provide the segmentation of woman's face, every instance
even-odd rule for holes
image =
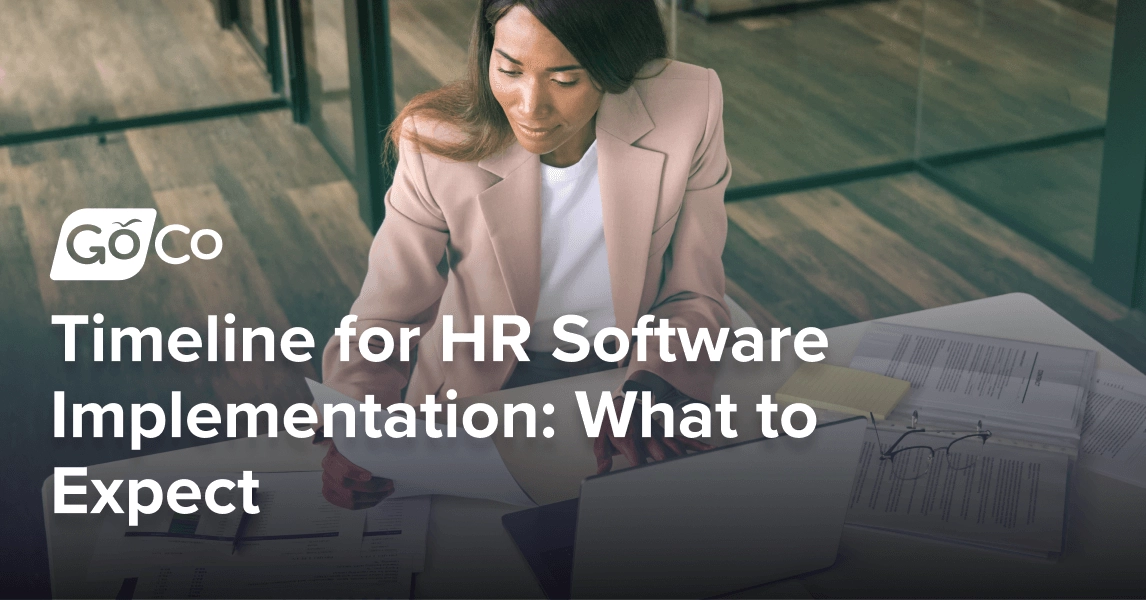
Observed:
[[[544,162],[557,166],[566,166],[576,163],[595,138],[594,118],[603,97],[579,63],[556,37],[525,7],[518,5],[509,10],[494,26],[494,48],[491,56],[489,78],[493,94],[503,109],[518,141],[529,152],[541,155]]]

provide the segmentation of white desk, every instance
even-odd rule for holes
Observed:
[[[757,590],[760,594],[793,595],[806,589],[816,596],[1048,596],[1140,595],[1146,588],[1142,554],[1146,547],[1146,490],[1076,469],[1068,518],[1066,548],[1060,560],[1053,563],[873,531],[845,528],[837,562],[832,568],[798,578],[802,588],[791,582]],[[430,527],[426,571],[418,576],[415,593],[419,597],[541,596],[540,589],[499,521],[502,514],[516,509],[499,503],[435,496]],[[1097,350],[1099,368],[1131,375],[1142,374],[1030,295],[1012,294],[888,318],[892,322]],[[318,469],[323,450],[299,440],[282,437],[236,440],[94,466],[88,471],[93,478],[136,476],[154,470],[209,471]],[[534,498],[546,502],[576,495],[576,482],[593,467],[589,440],[564,435],[560,425],[554,439],[514,440],[499,443],[511,468]],[[98,516],[51,514],[53,478],[49,477],[42,489],[54,595],[114,594],[116,590],[93,590],[80,587],[99,526]],[[716,387],[742,405],[737,426],[742,433],[759,429],[758,419],[750,405],[777,389],[798,364],[789,356],[787,361],[760,365],[726,364]],[[487,395],[479,400],[491,403],[551,397],[570,399],[552,418],[564,423],[573,417],[572,389],[611,389],[623,374],[613,371]],[[826,330],[830,342],[827,363],[847,365],[866,326],[865,322]]]

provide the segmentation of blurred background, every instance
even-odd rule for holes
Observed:
[[[66,390],[69,402],[167,402],[172,389],[191,402],[306,401],[302,376],[318,377],[321,346],[358,293],[390,176],[382,160],[382,130],[409,98],[461,76],[477,0],[0,0],[0,339],[0,415],[10,424],[2,498],[4,549],[4,594],[34,596],[49,594],[39,489],[54,465],[80,466],[128,457],[127,445],[111,440],[52,440],[51,391]],[[716,69],[724,85],[726,140],[735,175],[727,196],[730,227],[725,256],[729,293],[761,326],[829,327],[1011,292],[1031,293],[1141,370],[1146,368],[1146,318],[1142,317],[1143,201],[1146,182],[1146,2],[1112,0],[661,0],[674,58]],[[238,326],[308,327],[320,346],[309,364],[93,364],[88,346],[75,364],[62,361],[62,328],[50,326],[50,315],[98,313],[112,326],[204,327],[207,314],[235,313]],[[48,274],[63,218],[88,207],[156,207],[161,222],[218,230],[227,250],[215,261],[173,267],[152,259],[136,278],[117,284],[50,281]],[[172,449],[195,441],[167,439],[145,446],[145,453]]]

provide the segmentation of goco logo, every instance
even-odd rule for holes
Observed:
[[[141,270],[146,260],[156,219],[156,209],[87,208],[76,211],[67,217],[62,226],[50,275],[52,280],[81,281],[113,281],[130,279]],[[222,249],[222,240],[218,233],[209,229],[201,229],[191,237],[191,254],[202,260],[210,260],[218,256]],[[165,252],[162,245],[165,237],[174,232],[186,235],[192,232],[183,225],[173,224],[162,228],[154,238],[155,252],[161,260],[170,264],[182,264],[191,259],[188,255],[172,256]],[[215,245],[206,253],[200,249],[204,238],[211,238]]]

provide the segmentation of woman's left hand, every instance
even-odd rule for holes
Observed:
[[[597,463],[597,474],[611,471],[614,455],[621,454],[634,466],[645,463],[650,460],[655,462],[678,456],[683,456],[688,450],[697,451],[709,450],[713,448],[710,444],[678,435],[667,437],[661,425],[654,421],[652,437],[639,436],[638,426],[639,418],[631,418],[628,427],[623,436],[615,436],[611,427],[606,423],[594,444],[594,452]],[[614,397],[614,409],[620,414],[623,404],[623,397]]]

